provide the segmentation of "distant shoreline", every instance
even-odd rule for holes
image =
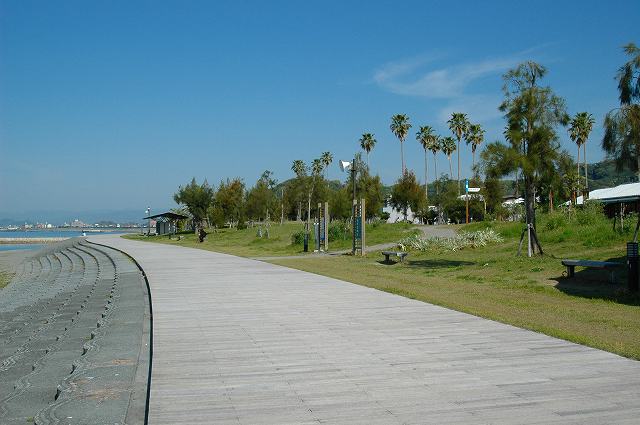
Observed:
[[[37,238],[28,238],[18,237],[16,238],[0,238],[0,244],[40,244],[53,243],[63,241],[70,238],[68,237],[59,237]]]
[[[64,229],[47,229],[8,231],[0,231],[0,245],[14,245],[23,244],[27,245],[46,244],[62,241],[74,237],[80,237],[92,234],[105,234],[116,233],[120,234],[131,233],[139,233],[140,229],[83,229],[68,228]]]

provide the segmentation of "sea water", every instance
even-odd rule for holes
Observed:
[[[51,230],[32,230],[0,231],[0,238],[34,238],[38,239],[43,238],[70,238],[83,236],[83,231],[76,229],[63,230],[59,229],[53,229]],[[0,251],[24,250],[29,249],[33,250],[41,248],[44,244],[35,243],[31,244],[27,243],[11,244],[6,244],[0,243]],[[100,232],[86,232],[87,235],[106,233],[124,233],[124,231],[112,230],[108,231]]]
[[[41,244],[0,244],[0,252],[4,251],[25,250],[35,250],[43,247],[45,245]]]
[[[70,238],[75,237],[82,236],[82,232],[76,229],[72,230],[57,230],[32,230],[0,231],[0,238]]]

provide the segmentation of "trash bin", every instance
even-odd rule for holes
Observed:
[[[633,293],[638,292],[639,286],[639,278],[638,267],[639,263],[638,246],[638,242],[627,242],[627,262],[628,284],[628,290]]]

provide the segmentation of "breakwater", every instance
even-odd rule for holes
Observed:
[[[44,244],[58,242],[63,241],[70,238],[64,237],[51,237],[31,238],[18,237],[14,238],[0,238],[0,244]]]

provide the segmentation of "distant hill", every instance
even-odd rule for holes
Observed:
[[[592,189],[611,187],[627,183],[637,182],[637,177],[635,173],[627,169],[620,172],[616,171],[614,160],[606,160],[604,161],[588,165],[589,188]]]

